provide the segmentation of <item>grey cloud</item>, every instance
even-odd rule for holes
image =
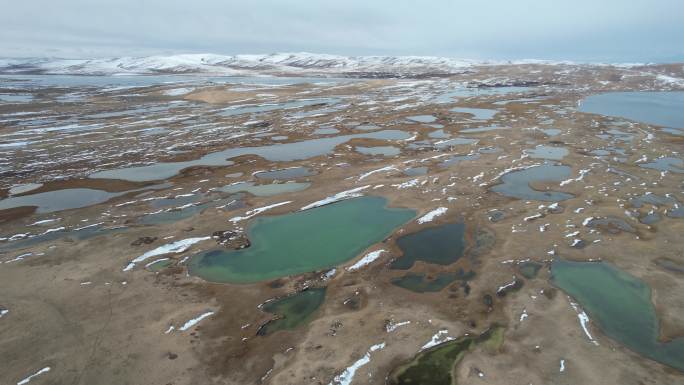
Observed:
[[[570,0],[410,1],[405,0],[343,1],[314,0],[188,1],[166,0],[112,0],[4,1],[0,18],[0,56],[48,56],[81,57],[208,52],[223,54],[304,51],[356,55],[378,54],[429,55],[474,58],[513,59],[527,58],[617,61],[663,61],[684,60],[684,2],[680,0]]]

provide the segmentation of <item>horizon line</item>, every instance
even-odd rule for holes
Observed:
[[[85,57],[54,56],[50,55],[42,56],[10,56],[0,55],[0,59],[7,60],[81,60],[85,61],[92,60],[112,60],[130,58],[173,57],[210,56],[232,58],[244,56],[266,57],[270,56],[285,55],[295,56],[299,55],[324,56],[344,58],[425,58],[459,60],[473,64],[511,65],[520,64],[557,64],[580,65],[607,65],[642,66],[684,64],[684,58],[680,61],[615,61],[556,59],[529,58],[509,59],[477,59],[464,57],[437,55],[386,55],[379,54],[353,55],[322,53],[303,51],[284,51],[280,52],[226,54],[219,54],[210,52],[196,53],[189,52],[185,53],[165,53],[142,55],[97,55]]]

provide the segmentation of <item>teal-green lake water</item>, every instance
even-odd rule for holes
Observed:
[[[578,301],[592,319],[606,335],[638,353],[656,361],[684,371],[684,338],[678,338],[667,343],[658,342],[659,324],[651,298],[651,290],[644,282],[606,263],[588,262],[577,262],[557,260],[551,266],[553,283]]]
[[[392,233],[395,228],[415,217],[415,211],[408,209],[386,207],[387,202],[385,198],[369,196],[347,200],[309,210],[296,212],[283,215],[258,217],[249,225],[247,232],[252,244],[249,248],[238,250],[214,249],[195,255],[191,260],[189,265],[190,273],[209,281],[217,282],[250,283],[334,267],[355,257],[369,246],[382,240]]]
[[[428,279],[425,274],[419,273],[408,273],[404,276],[392,280],[392,284],[403,288],[409,290],[420,293],[429,292],[436,292],[440,291],[456,280],[456,274],[447,272],[438,274],[432,279]]]
[[[463,255],[465,248],[465,243],[464,239],[465,227],[464,223],[451,223],[421,230],[415,233],[405,235],[397,239],[397,244],[402,252],[402,256],[393,261],[391,265],[391,269],[410,269],[416,261],[422,261],[435,264],[444,265],[449,265],[455,262]]]
[[[571,173],[570,167],[562,165],[545,164],[520,170],[509,172],[501,177],[501,183],[492,187],[490,190],[511,198],[530,200],[549,201],[553,202],[566,200],[574,197],[574,195],[564,192],[550,191],[537,191],[530,187],[529,183],[536,182],[548,182],[555,181],[559,182],[570,177]]]
[[[525,278],[530,279],[536,278],[536,277],[543,266],[543,264],[537,262],[531,261],[527,261],[519,264],[517,267],[520,272]]]
[[[295,294],[266,303],[261,309],[280,317],[272,321],[268,322],[261,327],[258,332],[259,335],[267,335],[280,330],[290,330],[309,322],[316,311],[324,302],[326,290],[325,288],[312,288]]]
[[[462,269],[456,272],[445,272],[437,274],[434,276],[428,276],[423,273],[414,273],[410,272],[403,276],[391,280],[392,284],[417,293],[434,292],[439,292],[456,280],[467,281],[471,279],[475,276],[475,273],[471,271],[466,272]]]

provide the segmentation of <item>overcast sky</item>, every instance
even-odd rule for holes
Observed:
[[[644,62],[684,61],[684,0],[371,0],[240,0],[0,0],[0,56],[9,57],[49,56],[66,57],[96,57],[186,53],[215,53],[220,54],[294,52],[300,51],[349,55],[429,55],[476,59],[561,59],[585,61]]]

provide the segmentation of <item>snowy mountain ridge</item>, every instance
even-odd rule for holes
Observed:
[[[462,72],[477,66],[490,65],[523,64],[540,64],[571,65],[576,63],[535,60],[509,61],[480,61],[428,56],[347,56],[307,53],[279,53],[260,55],[242,55],[186,54],[162,56],[132,57],[124,57],[101,59],[60,59],[54,58],[0,59],[0,74],[67,74],[71,75],[166,74],[209,74],[233,76],[263,74],[293,75],[312,74],[330,75],[352,73],[423,74],[446,74]]]

